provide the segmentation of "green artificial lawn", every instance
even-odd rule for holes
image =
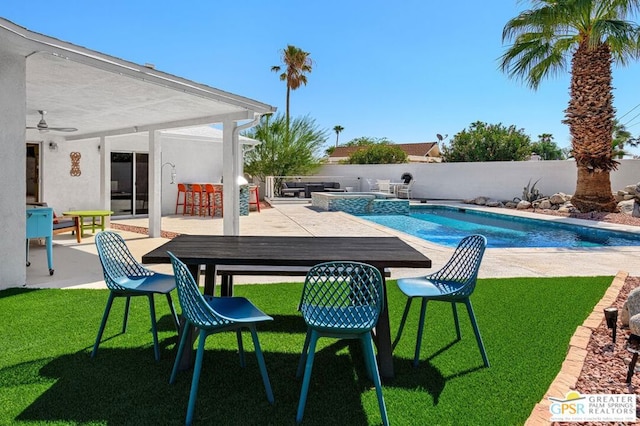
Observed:
[[[180,372],[174,385],[168,383],[178,340],[164,297],[156,297],[162,359],[154,361],[147,299],[133,298],[127,332],[121,335],[124,298],[116,299],[96,359],[89,356],[109,293],[105,290],[41,290],[9,289],[0,292],[0,424],[133,424],[184,424],[192,371]],[[485,369],[463,304],[459,308],[463,340],[456,342],[450,303],[430,302],[420,365],[412,368],[419,304],[414,302],[403,337],[394,353],[396,379],[384,383],[383,392],[391,424],[401,425],[454,424],[460,425],[523,424],[560,369],[574,330],[584,321],[612,281],[612,277],[480,279],[472,300],[491,366]],[[236,286],[235,294],[247,297],[275,319],[257,327],[275,397],[275,406],[268,405],[248,332],[244,334],[247,367],[240,368],[234,333],[224,333],[208,337],[194,420],[195,424],[294,425],[301,381],[294,376],[305,334],[305,325],[296,309],[302,287],[299,283]],[[309,425],[346,424],[380,424],[380,416],[373,384],[366,376],[361,350],[356,342],[320,339],[303,424]],[[388,282],[392,336],[394,338],[406,300],[393,281]]]

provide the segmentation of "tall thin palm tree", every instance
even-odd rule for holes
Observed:
[[[514,42],[501,57],[501,67],[509,76],[522,79],[533,89],[537,89],[541,81],[548,76],[571,68],[570,98],[563,122],[568,124],[572,140],[572,151],[577,167],[577,182],[572,204],[582,211],[615,211],[617,207],[611,191],[610,172],[616,169],[618,162],[614,159],[611,147],[615,113],[613,105],[611,63],[625,65],[629,60],[638,58],[640,51],[640,30],[638,24],[625,20],[640,11],[640,0],[532,0],[532,9],[524,11],[514,18],[508,21],[503,30],[502,39]]]
[[[619,159],[623,159],[621,158],[628,153],[625,150],[625,145],[633,147],[637,147],[637,142],[632,136],[631,132],[627,129],[625,125],[621,123],[618,119],[615,119],[613,126],[613,136],[612,134],[613,141],[612,143],[613,155]]]
[[[333,127],[334,132],[335,130],[336,136],[336,147],[338,146],[339,138],[339,133],[344,130],[344,126],[343,128],[341,125],[337,125]]]
[[[297,89],[301,86],[307,84],[307,73],[312,73],[313,60],[309,57],[310,53],[292,45],[288,45],[281,53],[281,59],[286,69],[279,75],[280,80],[286,82],[287,89],[286,96],[286,119],[287,127],[290,120],[290,92]],[[272,66],[271,70],[277,73],[281,71],[281,66]]]

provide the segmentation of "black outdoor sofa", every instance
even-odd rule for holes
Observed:
[[[340,182],[306,182],[290,181],[288,182],[283,182],[282,186],[280,190],[282,196],[302,197],[303,193],[305,198],[311,198],[311,192],[345,192],[345,190],[340,187]]]

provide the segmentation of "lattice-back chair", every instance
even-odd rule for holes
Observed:
[[[327,262],[312,267],[307,274],[305,281],[299,308],[308,327],[305,341],[297,372],[299,378],[304,368],[304,375],[296,420],[301,423],[304,412],[317,342],[320,337],[328,337],[342,339],[359,339],[362,343],[368,375],[374,382],[383,423],[387,425],[388,421],[377,364],[373,347],[371,331],[377,322],[384,303],[383,279],[379,270],[371,265],[355,262]]]
[[[427,302],[431,300],[436,301],[443,301],[451,303],[458,341],[461,337],[456,303],[465,303],[485,367],[490,366],[471,303],[470,297],[475,288],[479,269],[487,243],[486,237],[479,235],[471,235],[462,239],[455,250],[452,256],[443,268],[429,275],[412,278],[398,279],[397,284],[400,289],[408,298],[397,336],[391,347],[395,348],[400,339],[413,298],[420,298],[422,302],[413,365],[417,366],[419,362],[421,344],[425,320]]]
[[[154,294],[162,294],[166,295],[176,329],[179,329],[178,320],[170,293],[176,287],[174,277],[170,275],[158,273],[150,270],[138,263],[129,250],[124,240],[119,234],[109,231],[101,231],[94,237],[103,271],[105,282],[110,292],[99,330],[92,352],[91,357],[96,355],[113,302],[116,297],[126,297],[122,333],[126,332],[130,302],[130,297],[146,296],[149,301],[155,360],[160,359],[157,331],[157,325],[154,301]]]
[[[200,292],[199,288],[185,264],[168,251],[173,266],[180,304],[185,322],[170,380],[170,384],[175,382],[181,359],[186,346],[190,334],[186,331],[191,327],[196,327],[199,332],[198,336],[199,340],[193,374],[186,418],[187,425],[192,423],[198,391],[199,378],[201,371],[206,339],[209,335],[225,331],[236,331],[241,367],[245,366],[244,354],[241,330],[246,328],[251,332],[257,359],[263,382],[269,403],[274,404],[274,398],[256,329],[256,323],[264,321],[268,321],[274,319],[260,310],[247,299],[243,297],[223,297],[203,296]]]

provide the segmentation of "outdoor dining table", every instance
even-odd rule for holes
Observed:
[[[171,263],[167,251],[171,252],[187,265],[194,277],[199,277],[200,265],[206,265],[207,276],[215,275],[215,265],[232,265],[306,266],[310,267],[319,263],[339,260],[364,262],[372,265],[380,270],[384,280],[385,268],[401,267],[406,268],[431,268],[431,260],[427,257],[397,237],[328,237],[284,236],[238,236],[180,235],[142,256],[142,262],[148,264]],[[381,377],[392,378],[394,374],[386,285],[385,281],[384,290],[384,306],[375,330],[374,338],[378,351],[378,360]],[[181,368],[187,368],[192,364],[192,352],[181,361]],[[223,289],[222,297],[231,293],[233,288]],[[205,294],[211,294],[214,288],[205,286]]]

